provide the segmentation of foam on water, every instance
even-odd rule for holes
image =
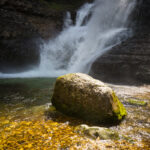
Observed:
[[[132,11],[135,5],[136,0],[97,0],[91,4],[87,3],[77,11],[75,25],[71,19],[71,15],[68,11],[64,23],[64,28],[62,32],[54,39],[49,40],[49,42],[41,45],[41,62],[39,66],[33,70],[26,72],[14,74],[4,74],[0,73],[0,77],[55,77],[64,74],[74,72],[79,72],[88,73],[92,64],[95,60],[97,58],[104,53],[109,50],[114,46],[126,39],[132,34],[131,30],[127,28],[129,22],[128,18]]]

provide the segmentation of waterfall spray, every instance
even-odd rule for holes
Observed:
[[[92,64],[95,60],[98,57],[110,49],[124,40],[131,36],[131,31],[128,27],[129,20],[128,17],[131,13],[135,5],[136,0],[97,0],[91,4],[87,3],[78,10],[75,23],[74,25],[71,19],[71,15],[68,11],[66,17],[64,24],[64,29],[55,39],[51,39],[48,43],[44,43],[41,47],[41,62],[39,67],[34,70],[23,73],[17,74],[11,74],[6,76],[12,77],[35,77],[40,76],[55,77],[64,74],[74,72],[79,72],[88,73]],[[2,74],[1,76],[5,76],[7,75]]]

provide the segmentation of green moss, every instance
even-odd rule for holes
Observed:
[[[111,114],[97,108],[98,109],[92,109],[96,107],[91,107],[98,104],[96,102],[94,99],[98,97],[91,94],[91,99],[93,99],[93,101],[91,102],[86,100],[87,95],[91,92],[91,90],[90,92],[91,87],[85,87],[85,93],[82,94],[81,92],[80,90],[72,90],[72,89],[74,85],[67,85],[69,84],[68,81],[71,82],[73,81],[74,83],[74,78],[78,78],[79,77],[75,75],[77,74],[70,74],[72,73],[58,77],[56,83],[54,93],[52,100],[52,104],[57,107],[56,108],[56,109],[60,110],[66,114],[73,115],[79,118],[96,123],[117,123],[121,121],[127,113],[126,110],[122,104],[118,99],[114,92],[112,94],[112,98],[114,102],[113,101],[112,105],[110,103]],[[67,99],[71,99],[71,104],[69,101],[66,107],[65,104],[64,106],[66,100],[64,98],[64,103],[60,102],[58,103],[59,95],[57,98],[57,94],[59,93],[59,90],[62,98],[63,99],[67,94]],[[81,94],[83,95],[84,101],[84,104],[82,101],[80,93]],[[80,77],[78,81],[77,79],[77,82],[80,82]],[[86,115],[86,114],[90,114],[91,115]],[[106,95],[106,99],[108,98]],[[102,98],[105,99],[105,97]],[[82,78],[81,81],[82,83]],[[54,101],[56,100],[57,102]]]
[[[58,77],[57,80],[59,80],[63,78],[68,79],[72,78],[74,75],[75,74],[69,73],[71,74],[63,75]]]
[[[120,102],[118,98],[113,91],[112,95],[113,97],[113,101],[118,104],[118,108],[117,106],[114,110],[114,114],[117,118],[119,120],[123,119],[123,117],[127,115],[127,112],[125,108],[121,102]]]
[[[56,111],[56,108],[54,106],[50,106],[48,110],[49,111]]]
[[[129,99],[125,100],[128,101],[126,102],[132,105],[145,106],[147,105],[147,102],[143,101],[141,101],[134,99]]]
[[[97,139],[99,137],[101,139],[105,140],[110,139],[117,140],[119,139],[119,135],[118,132],[115,131],[108,128],[101,127],[95,126],[91,126],[91,127],[85,124],[78,126],[75,128],[75,132],[83,134],[91,138]]]

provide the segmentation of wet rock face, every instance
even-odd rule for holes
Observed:
[[[76,73],[72,74],[68,74],[57,78],[52,99],[52,103],[56,108],[58,110],[68,115],[69,115],[83,119],[89,121],[93,123],[114,123],[114,124],[119,122],[123,119],[126,114],[126,111],[124,107],[118,99],[112,89],[107,86],[102,82],[98,80],[96,80],[89,76],[84,74],[79,73]]]
[[[59,13],[51,9],[49,9],[49,5],[43,0],[36,0],[38,1],[30,0],[1,0],[0,3],[0,22],[1,20],[0,27],[0,72],[17,72],[22,71],[25,69],[29,69],[39,64],[40,60],[40,47],[39,47],[42,41],[42,39],[46,39],[51,37],[61,30],[61,28],[63,20],[63,13]]]
[[[36,0],[0,0],[0,72],[17,72],[22,71],[25,69],[29,69],[33,67],[38,65],[40,61],[40,48],[39,46],[42,40],[47,40],[57,35],[61,31],[63,24],[64,15],[68,10],[72,12],[73,16],[75,16],[75,10],[79,8],[86,0],[82,0],[78,1],[74,0]]]
[[[149,29],[150,23],[150,1],[148,0],[138,0],[137,6],[136,7],[133,13],[133,20],[132,20],[134,31],[134,36],[123,42],[119,45],[113,48],[102,56],[97,59],[92,66],[90,74],[93,76],[106,82],[120,83],[127,84],[149,83],[150,83],[150,27]]]
[[[134,15],[134,19],[136,20],[138,28],[139,28],[139,26],[142,28],[146,26],[149,27],[150,23],[150,1],[148,0],[137,0],[137,5],[133,15]]]
[[[75,130],[77,133],[81,133],[91,138],[95,139],[100,138],[102,140],[108,140],[112,139],[116,140],[114,139],[118,140],[119,138],[119,134],[115,131],[108,128],[93,126],[91,127],[87,125],[83,124],[78,126],[75,128]]]
[[[125,84],[144,83],[150,83],[150,36],[150,32],[146,32],[136,34],[136,35],[119,45],[115,47],[96,60],[92,66],[91,74],[97,78],[98,78],[106,82],[121,83]]]
[[[35,66],[39,64],[40,61],[39,50],[38,44],[36,43],[38,39],[33,37],[32,38],[8,39],[1,39],[0,42],[0,72],[5,72],[7,73],[12,72],[10,73],[23,71],[29,69],[30,69]]]

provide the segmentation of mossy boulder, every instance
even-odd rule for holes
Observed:
[[[67,74],[63,76],[58,77],[56,81],[53,95],[51,101],[52,99],[52,103],[56,108],[56,109],[68,115],[69,115],[80,118],[87,121],[98,124],[105,123],[117,123],[121,121],[126,115],[126,110],[115,94],[114,91],[102,82],[98,80],[96,80],[89,76],[85,74],[79,73],[73,73],[71,74]]]
[[[101,140],[116,139],[116,140],[119,139],[119,135],[118,132],[115,131],[108,128],[102,127],[93,126],[91,127],[87,125],[83,125],[85,124],[81,125],[80,125],[75,128],[75,131],[78,133],[80,133],[95,139],[100,138]]]

